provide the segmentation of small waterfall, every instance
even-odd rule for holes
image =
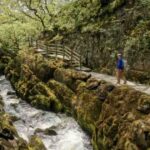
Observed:
[[[15,126],[20,136],[21,137],[27,141],[29,141],[30,136],[35,134],[39,136],[43,141],[44,145],[46,146],[47,150],[92,150],[92,145],[91,147],[90,139],[82,130],[74,119],[70,117],[68,117],[64,114],[58,114],[50,112],[39,110],[32,107],[27,103],[16,96],[15,92],[12,88],[10,82],[6,80],[4,76],[0,76],[0,95],[2,96],[5,106],[5,111],[14,116],[16,116],[16,121],[14,122],[14,126]]]

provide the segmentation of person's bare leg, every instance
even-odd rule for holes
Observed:
[[[120,84],[120,70],[118,68],[116,73],[117,75],[117,84]]]
[[[123,75],[124,84],[128,83],[127,82],[126,77],[126,71],[124,69],[123,73],[122,77]]]

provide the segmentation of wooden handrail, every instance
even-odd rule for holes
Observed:
[[[54,57],[57,58],[59,54],[59,57],[62,56],[63,60],[70,60],[72,66],[74,62],[75,63],[81,67],[81,55],[76,52],[68,47],[60,44],[48,44],[46,45],[38,43],[37,45],[37,49],[39,49],[39,48],[43,50],[43,52],[45,52],[44,54],[48,56],[48,55],[52,55],[52,57],[56,56]]]
[[[39,44],[37,45],[41,47],[42,46],[54,47],[55,49],[57,45],[57,48],[63,49],[62,48],[71,53],[71,49],[69,47],[57,44],[58,45],[54,44],[44,45]],[[73,51],[73,54],[79,57],[81,56],[77,53],[78,52]]]

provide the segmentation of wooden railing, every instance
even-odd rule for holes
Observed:
[[[38,43],[36,46],[36,51],[42,54],[47,57],[59,58],[69,62],[71,66],[80,66],[81,68],[81,55],[80,55],[72,49],[69,48],[69,47],[59,44],[46,44],[48,45],[40,44]]]

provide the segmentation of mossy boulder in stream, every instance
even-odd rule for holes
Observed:
[[[46,149],[41,139],[37,136],[32,136],[29,143],[29,150],[46,150]]]
[[[48,87],[47,85],[41,82],[40,82],[36,84],[35,84],[33,88],[30,91],[30,95],[32,96],[29,96],[29,101],[30,99],[31,104],[39,108],[42,108],[46,110],[52,110],[57,112],[62,110],[62,105],[59,101],[55,95],[54,91],[49,88]]]
[[[11,57],[7,56],[1,56],[0,59],[0,74],[4,74],[4,71],[7,65],[11,59]]]
[[[7,114],[4,112],[0,112],[0,149],[3,150],[19,150],[17,149],[25,150],[29,150],[28,145],[23,139],[19,137],[17,132],[15,128],[12,123],[13,122],[12,117]]]

